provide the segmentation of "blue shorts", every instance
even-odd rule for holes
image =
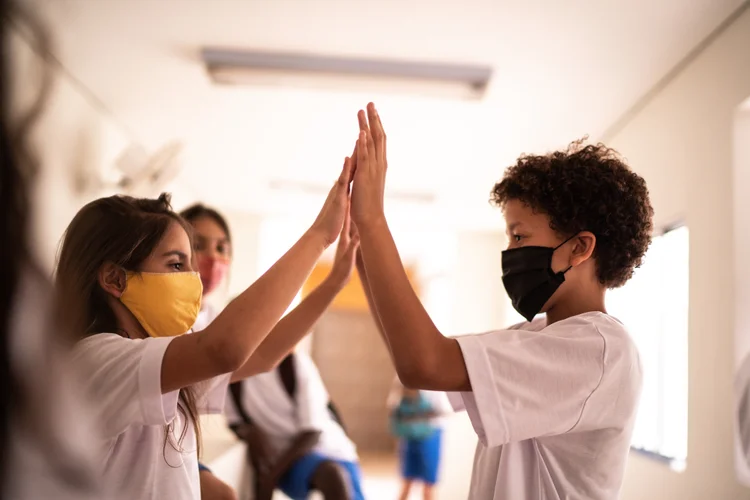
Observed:
[[[441,453],[442,429],[436,429],[428,438],[418,440],[406,439],[401,440],[401,451],[400,455],[402,476],[407,479],[421,481],[427,484],[433,485],[437,483],[440,458]]]
[[[320,464],[325,461],[332,461],[342,466],[349,476],[351,490],[353,494],[352,500],[364,500],[364,496],[362,490],[362,480],[361,471],[358,463],[337,460],[333,460],[317,453],[310,453],[297,460],[281,478],[279,481],[278,486],[285,494],[293,500],[306,500],[311,490],[311,480],[315,471]]]
[[[201,463],[199,461],[198,465],[199,469],[199,472],[205,471],[209,472],[213,472],[210,469]]]

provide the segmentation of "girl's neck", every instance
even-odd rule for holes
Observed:
[[[135,317],[118,299],[112,298],[109,304],[116,318],[118,333],[132,339],[138,339],[147,338],[148,334]]]

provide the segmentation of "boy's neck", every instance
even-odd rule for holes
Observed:
[[[548,325],[582,314],[590,312],[601,312],[606,314],[605,295],[605,290],[601,290],[600,292],[588,295],[586,294],[572,295],[572,300],[562,301],[548,310],[546,314]]]

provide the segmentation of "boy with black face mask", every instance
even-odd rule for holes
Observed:
[[[450,391],[455,406],[466,408],[479,438],[469,499],[613,499],[619,496],[641,385],[641,367],[636,349],[624,326],[605,312],[605,290],[625,285],[650,245],[653,212],[644,180],[629,169],[615,152],[601,145],[572,144],[567,150],[539,156],[522,156],[492,191],[492,200],[503,209],[510,246],[502,255],[503,281],[514,306],[529,322],[499,331],[447,339],[435,327],[410,286],[383,213],[383,189],[387,165],[385,137],[377,112],[371,103],[366,116],[361,110],[351,211],[360,236],[362,264],[358,266],[374,315],[379,321],[401,381],[409,388]]]

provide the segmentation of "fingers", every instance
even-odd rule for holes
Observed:
[[[362,169],[365,170],[369,168],[368,160],[368,156],[367,135],[365,131],[361,129],[356,147],[357,151],[357,161],[358,169]]]
[[[358,250],[360,243],[359,237],[357,236],[351,240],[346,250],[345,255],[349,257],[352,257],[354,253]]]
[[[367,118],[365,111],[361,110],[358,113],[358,118],[360,131],[369,131],[369,128]]]
[[[357,166],[357,149],[358,151],[357,145],[357,141],[355,141],[355,145],[352,153],[350,157],[352,164],[352,178],[355,175]]]
[[[367,107],[367,111],[370,129],[375,144],[375,148],[379,159],[384,162],[386,161],[386,136],[378,111],[373,103],[369,103]]]
[[[359,235],[358,230],[355,223],[351,221],[350,228],[350,238],[352,241],[356,238],[358,241],[359,239]]]
[[[349,186],[353,178],[353,171],[352,162],[350,157],[346,157],[344,163],[341,173],[337,181],[337,187],[341,188],[345,187],[347,194],[349,191]]]
[[[351,219],[350,210],[347,209],[342,227],[341,233],[340,234],[340,238],[348,240],[350,239],[350,233]]]

